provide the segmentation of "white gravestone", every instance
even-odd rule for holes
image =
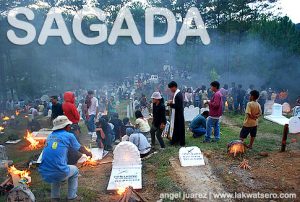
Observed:
[[[300,133],[300,117],[297,117],[296,116],[292,117],[289,121],[289,132],[293,134]]]
[[[8,159],[5,146],[1,145],[0,146],[0,160],[8,160]]]
[[[275,103],[274,104],[272,108],[272,113],[273,114],[263,117],[268,120],[276,123],[282,125],[289,124],[289,119],[282,115],[282,105]]]
[[[192,146],[194,147],[184,147],[180,148],[179,153],[179,158],[181,165],[181,166],[185,167],[190,166],[200,166],[205,165],[204,159],[203,155],[198,147]]]
[[[138,149],[133,143],[129,142],[125,141],[127,142],[122,142],[117,145],[114,151],[114,158],[113,163],[112,170],[107,190],[117,190],[121,188],[125,188],[131,186],[135,189],[142,189],[142,165],[140,155],[140,153]]]
[[[282,109],[283,113],[285,113],[286,114],[291,112],[291,107],[286,101],[284,104],[283,102]]]
[[[296,106],[295,108],[294,106],[293,112],[293,116],[296,117],[300,117],[300,106]]]
[[[275,102],[271,100],[267,100],[264,106],[264,114],[267,115],[271,115],[272,113],[272,108],[274,103]]]
[[[198,114],[199,116],[200,110],[197,106],[196,108],[192,105],[188,106],[190,107],[185,107],[184,110],[184,115],[185,121],[189,122],[193,120]]]
[[[144,108],[143,108],[141,112],[142,112],[143,117],[147,119],[150,118],[150,114],[148,108],[146,107]]]

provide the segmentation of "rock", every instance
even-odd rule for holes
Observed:
[[[204,152],[204,154],[207,158],[211,158],[212,154],[212,151],[208,150],[209,151]]]
[[[265,157],[269,156],[268,152],[260,152],[259,155]]]
[[[297,139],[296,138],[292,138],[291,141],[291,143],[296,143],[297,141]]]

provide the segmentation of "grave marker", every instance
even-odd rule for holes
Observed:
[[[192,121],[198,114],[199,116],[200,111],[199,107],[196,107],[196,108],[192,105],[188,106],[190,107],[185,107],[184,109],[184,113],[185,121],[191,122],[189,121]]]
[[[113,163],[112,170],[107,190],[116,190],[121,188],[125,188],[131,186],[135,189],[141,189],[142,187],[142,166],[141,162],[140,153],[138,149],[133,143],[129,142],[125,141],[127,142],[122,142],[117,145],[114,151],[114,158]]]
[[[181,166],[185,167],[190,166],[200,166],[205,165],[204,159],[203,155],[198,147],[192,146],[194,147],[184,147],[180,148],[179,153],[179,158],[181,165]]]

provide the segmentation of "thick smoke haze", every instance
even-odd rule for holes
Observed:
[[[96,89],[108,83],[120,81],[126,77],[131,77],[138,73],[145,73],[158,74],[162,69],[164,64],[169,64],[177,69],[189,71],[193,79],[181,81],[181,85],[198,87],[202,85],[208,85],[212,78],[210,73],[214,70],[217,74],[222,85],[226,83],[230,85],[232,81],[241,84],[246,88],[253,83],[258,90],[263,85],[279,90],[288,89],[293,98],[299,94],[298,85],[300,73],[300,57],[289,53],[286,48],[278,48],[264,41],[257,35],[249,33],[241,35],[234,33],[220,33],[213,29],[208,30],[211,40],[211,44],[204,46],[199,38],[191,38],[182,46],[176,45],[176,38],[167,45],[148,45],[144,43],[140,45],[134,45],[130,37],[120,37],[116,45],[110,45],[106,42],[95,46],[89,46],[81,44],[73,38],[73,43],[68,46],[64,45],[61,39],[57,37],[49,38],[46,45],[42,46],[38,45],[37,40],[26,46],[17,46],[10,43],[6,37],[7,30],[12,28],[3,19],[0,34],[0,40],[5,42],[1,48],[5,47],[2,62],[7,67],[6,72],[15,71],[15,82],[19,80],[20,84],[12,83],[15,88],[22,83],[30,86],[39,85],[38,89],[34,87],[29,92],[39,94],[40,88],[50,92],[55,92],[80,88],[92,88]],[[39,34],[45,16],[42,12],[36,16],[34,23]],[[144,24],[142,19],[138,27],[143,40],[144,38]],[[20,35],[25,34],[19,31]]]

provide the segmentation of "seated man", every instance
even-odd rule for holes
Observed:
[[[129,141],[136,145],[137,146],[139,151],[140,151],[140,157],[142,158],[150,154],[151,146],[148,141],[146,137],[141,133],[135,132],[134,129],[131,128],[127,128],[126,130],[126,134],[129,138]]]
[[[193,131],[193,137],[196,138],[200,137],[201,136],[206,134],[206,120],[209,114],[209,111],[205,111],[201,114],[200,114],[194,118],[190,124],[189,128],[192,133]]]
[[[77,196],[78,180],[78,174],[79,172],[76,166],[67,164],[68,161],[67,156],[68,150],[73,149],[80,152],[92,157],[92,154],[79,144],[74,135],[70,133],[72,121],[71,123],[66,116],[58,116],[53,122],[53,131],[48,137],[46,141],[45,147],[43,151],[41,164],[39,168],[39,171],[42,177],[46,182],[51,183],[51,197],[52,201],[60,201],[60,192],[61,182],[68,180],[68,200],[80,200],[80,197]]]

